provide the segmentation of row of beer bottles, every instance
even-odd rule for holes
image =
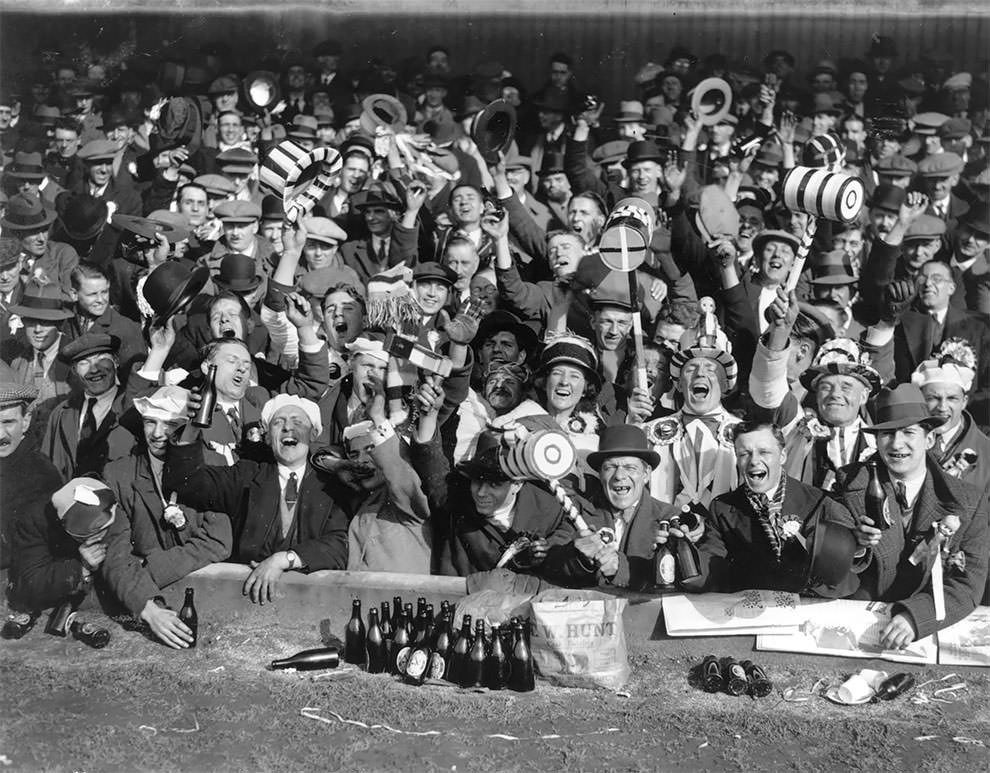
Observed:
[[[392,600],[399,612],[395,617],[389,614],[388,602],[383,602],[381,612],[373,607],[369,612],[367,629],[363,623],[360,600],[353,601],[352,614],[346,630],[345,657],[351,663],[365,665],[370,673],[392,672],[415,684],[422,684],[427,678],[442,679],[466,687],[508,688],[524,692],[535,688],[535,679],[527,625],[515,617],[508,626],[493,626],[491,640],[485,636],[484,621],[478,620],[472,633],[470,614],[463,617],[460,631],[453,629],[453,610],[446,601],[442,604],[439,619],[434,619],[432,606],[420,599],[420,611],[413,617],[412,604],[402,605],[400,597]]]

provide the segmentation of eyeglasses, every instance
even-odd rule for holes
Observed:
[[[938,287],[950,282],[952,279],[945,277],[936,275],[934,276],[921,277],[921,282],[924,284],[929,284]]]

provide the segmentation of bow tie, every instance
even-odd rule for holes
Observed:
[[[701,421],[711,432],[717,438],[721,422],[721,415],[706,415],[702,416],[689,414],[682,414],[685,428],[694,421]]]

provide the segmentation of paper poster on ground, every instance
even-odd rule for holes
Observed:
[[[667,633],[671,636],[706,636],[758,634],[772,631],[781,633],[796,632],[800,619],[798,611],[800,601],[797,594],[778,591],[760,590],[749,590],[731,594],[710,593],[664,596],[662,602],[663,612]]]
[[[862,658],[878,658],[890,661],[925,664],[935,664],[937,659],[937,647],[934,637],[930,636],[912,643],[902,650],[885,650],[880,643],[880,634],[891,618],[891,603],[845,600],[820,600],[802,599],[798,611],[797,632],[782,634],[764,632],[757,636],[757,649]]]
[[[943,665],[957,665],[990,667],[990,607],[982,606],[976,608],[971,614],[961,621],[937,633],[939,651],[938,662]]]

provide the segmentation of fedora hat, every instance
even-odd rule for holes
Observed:
[[[912,383],[901,383],[893,389],[885,388],[879,391],[875,405],[875,423],[871,426],[862,426],[863,431],[873,433],[904,428],[915,425],[921,425],[928,431],[945,423],[946,417],[932,416],[920,388]]]
[[[78,193],[66,191],[62,193],[56,198],[55,207],[61,227],[70,238],[81,241],[85,241],[97,237],[108,220],[108,205],[102,200],[85,193]]]
[[[814,390],[819,379],[828,376],[843,375],[858,379],[868,387],[871,395],[876,395],[882,385],[881,376],[871,365],[869,356],[861,350],[857,342],[848,338],[836,338],[825,343],[819,350],[811,366],[800,375],[800,383],[810,391]]]
[[[618,113],[614,119],[614,123],[627,123],[642,122],[646,119],[643,104],[637,100],[629,100],[627,101],[620,101]]]
[[[0,222],[0,227],[16,231],[35,230],[48,227],[55,219],[55,213],[44,207],[39,197],[26,193],[20,193],[10,198],[7,204],[6,210]]]
[[[483,317],[480,321],[474,343],[476,347],[481,347],[488,338],[498,332],[507,331],[514,335],[520,348],[529,353],[535,351],[539,342],[536,330],[514,314],[504,310],[496,309]]]
[[[691,102],[692,109],[703,125],[710,126],[715,125],[722,121],[728,114],[732,104],[732,90],[728,82],[723,79],[713,77],[702,80],[692,91]]]
[[[500,456],[500,437],[495,433],[486,430],[479,437],[475,453],[472,457],[456,465],[455,470],[466,477],[484,482],[497,483],[505,482],[511,479],[501,465]]]
[[[240,294],[248,294],[257,288],[262,282],[262,277],[257,274],[255,260],[249,256],[238,253],[229,253],[221,259],[218,273],[214,278],[214,282],[221,291],[230,291]]]
[[[73,316],[73,312],[65,307],[61,290],[58,284],[47,284],[43,285],[33,281],[26,283],[20,304],[12,304],[9,308],[9,312],[22,318],[37,319],[48,321],[59,321],[67,319]]]
[[[652,469],[656,469],[660,461],[660,456],[652,448],[643,430],[635,425],[624,424],[606,427],[600,435],[598,450],[589,454],[587,460],[590,467],[596,471],[600,469],[601,465],[607,458],[619,456],[631,456],[639,458],[646,462]]]
[[[259,110],[268,111],[280,100],[280,90],[279,81],[276,75],[269,71],[251,71],[244,79],[241,85],[246,103]]]
[[[486,163],[492,165],[498,162],[499,154],[505,154],[513,141],[516,132],[517,118],[515,108],[505,100],[499,99],[490,103],[472,119],[471,135]]]
[[[42,154],[38,152],[17,152],[14,157],[14,163],[9,167],[4,170],[5,175],[13,179],[40,181],[47,177],[42,164]]]
[[[405,108],[399,100],[393,96],[385,94],[371,94],[362,101],[362,111],[360,121],[361,127],[372,136],[376,135],[379,126],[389,129],[394,133],[402,132],[406,128],[407,120],[407,113]]]
[[[846,259],[844,250],[833,250],[824,254],[813,268],[814,274],[811,284],[817,286],[828,286],[853,284],[858,281],[856,277],[852,275],[850,262]]]
[[[154,312],[151,322],[152,327],[159,327],[168,319],[183,310],[203,288],[210,277],[209,268],[204,266],[194,267],[179,261],[165,261],[149,273],[142,289],[142,294]]]

